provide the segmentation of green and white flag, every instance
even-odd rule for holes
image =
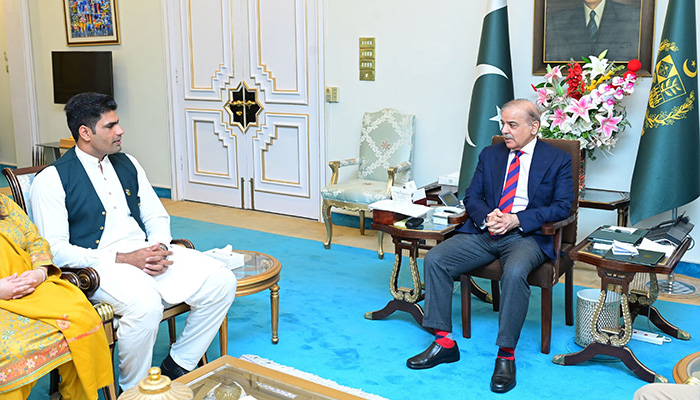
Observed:
[[[501,105],[514,98],[509,40],[508,20],[506,0],[488,0],[487,9],[483,22],[473,88],[471,99],[459,181],[459,198],[463,196],[470,182],[478,161],[478,156],[482,149],[490,145],[492,136],[500,134]]]
[[[691,202],[700,195],[700,136],[698,116],[698,102],[696,24],[695,0],[669,0],[662,38],[653,72],[653,80],[631,184],[631,222],[634,224],[644,219],[681,206]]]

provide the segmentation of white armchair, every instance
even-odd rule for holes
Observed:
[[[360,222],[360,233],[364,235],[365,211],[369,211],[368,205],[377,201],[390,198],[390,186],[401,185],[412,178],[413,137],[415,130],[415,116],[401,113],[394,109],[387,108],[377,112],[364,114],[361,133],[359,158],[328,162],[332,172],[329,185],[322,189],[323,207],[322,212],[327,232],[327,240],[323,243],[326,249],[330,248],[332,236],[332,227],[331,208],[335,207],[359,212]],[[359,165],[358,177],[338,184],[340,167]],[[378,256],[383,259],[383,232],[378,233]]]

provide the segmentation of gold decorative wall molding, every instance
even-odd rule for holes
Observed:
[[[194,166],[190,170],[188,177],[188,182],[238,189],[239,171],[238,161],[235,155],[238,149],[238,138],[225,122],[223,112],[219,110],[214,110],[187,108],[185,114],[189,154],[188,159],[194,161]],[[225,160],[225,166],[218,170],[203,166],[204,161],[221,159]],[[218,144],[218,148],[212,147],[203,148],[203,146],[211,146],[215,139]],[[204,159],[200,157],[200,153],[208,155]],[[213,158],[216,152],[221,153]]]

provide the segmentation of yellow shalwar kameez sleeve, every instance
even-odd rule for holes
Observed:
[[[6,217],[0,221],[0,277],[21,273],[40,266],[47,266],[49,273],[46,281],[37,286],[34,292],[19,299],[0,300],[0,366],[0,397],[4,399],[25,399],[36,380],[57,366],[62,377],[62,382],[59,388],[64,399],[96,399],[98,389],[113,381],[111,356],[100,318],[82,292],[75,286],[60,278],[60,270],[52,264],[48,243],[39,235],[36,227],[16,204],[4,195],[0,195],[0,212]]]

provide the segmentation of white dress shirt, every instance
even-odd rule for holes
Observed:
[[[520,161],[520,167],[518,180],[513,205],[511,212],[513,214],[525,210],[529,202],[528,191],[528,184],[529,172],[537,139],[535,138],[520,150],[524,153],[519,157]],[[515,151],[510,151],[507,164],[509,166],[515,156]],[[505,187],[505,183],[507,178],[507,172],[508,168],[506,168],[506,174],[505,174],[502,187]]]

